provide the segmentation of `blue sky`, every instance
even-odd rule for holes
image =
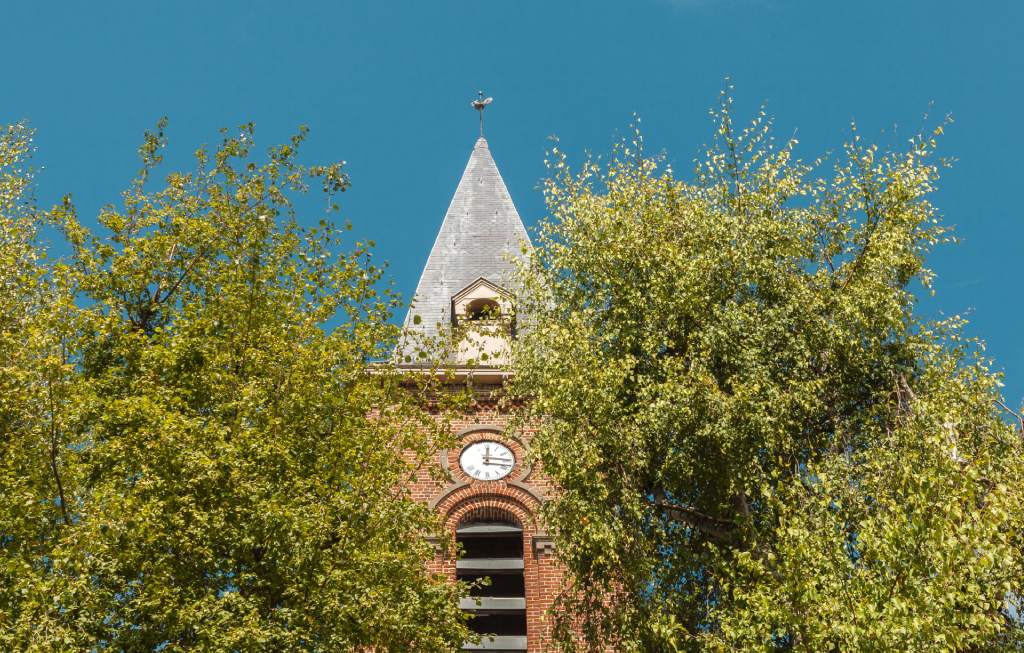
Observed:
[[[374,238],[400,289],[409,297],[476,136],[476,115],[467,104],[479,88],[496,98],[488,113],[487,136],[506,181],[528,227],[545,213],[537,185],[544,175],[543,156],[550,135],[557,135],[568,152],[603,151],[627,129],[634,112],[641,116],[649,148],[664,151],[684,171],[711,134],[707,114],[728,74],[735,84],[739,118],[754,114],[762,101],[776,118],[780,137],[797,132],[805,159],[839,147],[855,119],[863,136],[887,144],[904,142],[921,124],[924,113],[955,118],[944,142],[944,154],[958,158],[934,199],[964,242],[934,254],[938,296],[921,303],[927,314],[968,314],[971,334],[986,339],[989,353],[1007,374],[1007,398],[1015,405],[1024,397],[1024,310],[1020,285],[1024,227],[1018,202],[1024,134],[1019,123],[1024,92],[1024,2],[752,0],[525,0],[321,2],[220,1],[51,3],[6,1],[3,6],[4,74],[0,87],[0,122],[28,119],[37,130],[40,200],[47,205],[69,191],[85,218],[116,199],[139,165],[134,154],[143,130],[169,115],[170,165],[185,166],[196,145],[218,140],[217,128],[253,120],[263,145],[285,139],[300,123],[311,126],[307,161],[346,160],[355,186],[342,197],[342,216],[352,221],[360,237]]]

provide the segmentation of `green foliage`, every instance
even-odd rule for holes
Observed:
[[[1009,604],[1021,595],[1024,462],[1021,434],[1004,422],[998,378],[962,333],[961,319],[931,325],[915,316],[914,283],[931,284],[925,255],[949,236],[928,199],[943,163],[935,157],[935,134],[915,137],[904,150],[885,152],[854,135],[830,170],[794,159],[795,141],[776,144],[763,113],[744,131],[733,127],[729,96],[724,93],[713,144],[697,165],[695,182],[681,182],[661,160],[644,155],[641,136],[617,146],[609,160],[590,159],[574,171],[556,148],[545,190],[551,217],[540,225],[534,256],[524,270],[520,312],[532,319],[514,347],[516,390],[532,399],[525,417],[541,424],[532,452],[563,490],[545,512],[575,584],[560,598],[560,634],[564,647],[589,650],[967,651],[1021,646]]]
[[[399,334],[388,319],[399,300],[377,286],[382,273],[364,243],[342,252],[341,232],[325,219],[313,230],[298,226],[294,200],[316,182],[333,208],[333,196],[349,185],[341,164],[304,167],[296,159],[305,131],[256,160],[252,124],[224,137],[216,151],[198,150],[194,172],[170,174],[161,186],[151,179],[164,147],[163,124],[139,149],[144,166],[117,206],[103,209],[97,234],[79,221],[69,200],[44,216],[23,201],[30,177],[18,167],[29,151],[29,133],[22,127],[9,128],[0,146],[0,220],[0,494],[0,649],[35,651],[353,651],[457,650],[467,633],[456,599],[461,589],[425,571],[433,550],[421,535],[437,530],[436,517],[407,494],[407,482],[447,438],[445,424],[422,409],[423,388],[371,362],[387,357]],[[44,219],[59,227],[74,251],[67,259],[49,264],[34,237]]]

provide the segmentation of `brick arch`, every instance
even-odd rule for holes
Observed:
[[[456,526],[460,527],[469,523],[476,522],[484,522],[509,524],[517,527],[522,528],[523,524],[516,514],[504,507],[500,507],[492,505],[482,504],[471,508],[462,513]]]
[[[505,520],[511,519],[523,530],[524,534],[537,532],[536,512],[539,506],[529,495],[515,488],[503,488],[499,491],[483,493],[456,492],[437,508],[444,516],[444,522],[448,531],[453,532],[462,524],[480,515],[500,515]]]
[[[474,424],[455,432],[455,439],[460,440],[469,435],[479,433],[483,434],[488,433],[500,436],[506,435],[505,429],[499,426],[491,424]]]

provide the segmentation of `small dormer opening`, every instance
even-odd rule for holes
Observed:
[[[489,298],[478,298],[469,302],[466,307],[466,319],[470,321],[486,320],[497,319],[501,314],[501,308],[497,301]]]

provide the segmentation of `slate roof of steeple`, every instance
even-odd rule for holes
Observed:
[[[464,172],[449,206],[419,281],[412,304],[404,323],[405,332],[420,331],[432,336],[438,334],[438,327],[447,328],[451,323],[451,298],[480,277],[507,289],[514,266],[507,257],[520,257],[522,244],[529,246],[529,237],[490,152],[487,141],[481,137],[476,142]],[[419,324],[413,317],[420,316]]]

